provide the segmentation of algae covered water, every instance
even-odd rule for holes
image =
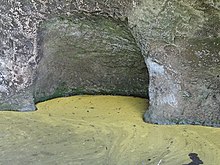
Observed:
[[[55,99],[40,103],[37,106],[39,111],[22,113],[16,112],[0,112],[0,164],[7,165],[27,165],[31,164],[42,165],[54,165],[58,164],[71,165],[169,165],[186,165],[190,164],[218,165],[220,161],[220,129],[216,128],[197,126],[162,126],[143,123],[142,117],[147,107],[147,100],[139,98],[118,96],[72,96],[74,97],[61,98]]]

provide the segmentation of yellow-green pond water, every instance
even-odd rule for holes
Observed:
[[[179,165],[188,164],[193,161],[188,156],[189,153],[197,153],[200,160],[206,165],[220,165],[220,129],[216,128],[197,126],[162,126],[143,123],[142,117],[148,105],[146,99],[130,97],[114,96],[74,96],[72,97],[55,99],[37,104],[38,111],[21,113],[22,112],[0,112],[0,164],[3,165],[95,165]]]

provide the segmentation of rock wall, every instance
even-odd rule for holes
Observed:
[[[187,0],[175,1],[150,1],[143,1],[143,4],[136,8],[129,16],[129,22],[134,31],[139,42],[149,70],[150,78],[149,92],[150,102],[150,106],[144,117],[145,121],[160,124],[196,124],[220,126],[220,80],[219,76],[220,72],[220,1],[191,1]]]
[[[1,0],[0,15],[0,39],[1,37],[0,45],[1,49],[0,64],[0,109],[5,110],[11,109],[23,111],[35,109],[34,105],[33,90],[33,84],[35,80],[35,72],[41,58],[38,48],[38,40],[37,33],[41,22],[43,22],[57,16],[69,16],[73,15],[77,12],[91,13],[110,16],[116,19],[120,18],[121,20],[125,19],[126,12],[135,4],[137,4],[130,0],[114,1],[92,1],[74,0],[76,1],[68,0],[61,1],[55,0],[5,0]]]
[[[220,17],[220,2],[212,0],[160,0],[156,1],[150,0],[127,0],[97,1],[83,0],[69,1],[71,0],[59,1],[52,0],[45,1],[39,0],[23,1],[3,0],[0,10],[0,19],[1,25],[0,29],[1,40],[0,44],[1,48],[0,67],[0,81],[1,109],[7,109],[11,107],[6,105],[6,102],[20,110],[34,109],[33,105],[33,84],[36,70],[41,59],[37,43],[37,32],[40,22],[48,20],[54,17],[63,15],[70,16],[77,12],[81,12],[98,15],[106,15],[122,21],[128,21],[128,24],[141,50],[142,54],[149,69],[150,81],[149,91],[150,107],[144,117],[147,122],[163,124],[198,124],[216,126],[220,126],[220,80],[219,76],[220,70]]]
[[[34,89],[34,97],[36,102],[56,97],[80,94],[99,94],[122,95],[129,95],[143,97],[147,98],[148,83],[147,70],[143,57],[140,50],[135,41],[126,23],[112,18],[108,16],[75,13],[74,16],[66,17],[68,16],[51,19],[43,24],[39,29],[39,49],[42,53],[40,61],[37,70],[37,74]]]

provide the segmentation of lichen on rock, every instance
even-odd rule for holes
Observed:
[[[61,36],[56,39],[52,38],[56,44],[51,41],[46,41],[44,37],[39,37],[39,29],[42,22],[48,25],[48,21],[61,16],[65,18],[60,21],[61,25],[55,27],[63,28],[76,37],[89,29],[102,32],[113,33],[114,37],[110,39],[110,43],[117,43],[116,48],[122,43],[123,47],[118,54],[123,54],[129,52],[130,48],[134,46],[134,40],[126,41],[127,37],[131,39],[130,33],[126,30],[118,31],[119,40],[113,38],[117,38],[114,29],[121,26],[112,25],[112,19],[120,24],[127,22],[127,26],[131,31],[139,47],[149,69],[150,80],[149,89],[150,108],[145,115],[145,121],[162,124],[197,124],[213,126],[220,126],[220,89],[219,84],[220,62],[220,52],[219,48],[220,36],[220,1],[205,0],[176,0],[172,1],[166,0],[118,0],[104,1],[98,0],[72,1],[68,0],[62,1],[44,1],[38,0],[26,1],[3,0],[0,9],[0,34],[1,38],[0,45],[1,49],[0,64],[0,106],[2,110],[9,108],[18,110],[33,106],[33,92],[37,98],[44,97],[43,93],[38,91],[39,87],[33,86],[37,76],[37,72],[42,73],[43,66],[39,67],[45,58],[41,55],[45,53],[42,49],[38,49],[39,38],[43,39],[48,44],[51,42],[53,46],[59,45]],[[61,26],[67,26],[71,16],[76,17],[80,12],[91,16],[82,27],[82,31],[76,29],[76,33]],[[86,91],[81,86],[85,81],[78,82],[77,87],[70,89],[70,85],[66,81],[57,86],[52,86],[53,89],[49,95],[54,96],[60,95],[61,91],[69,93],[80,93]],[[120,57],[116,58],[110,57],[104,60],[99,59],[98,64],[107,64],[113,61],[117,66],[130,67],[136,68],[136,63],[131,65],[130,59]],[[94,45],[86,42],[86,36],[79,48],[77,54],[85,55],[89,49],[94,54]],[[114,55],[112,47],[101,42],[93,42],[99,45],[107,46],[105,50],[99,48],[101,52],[110,51]],[[66,39],[71,41],[59,46],[66,49],[68,44],[73,40],[67,34]],[[30,106],[23,104],[22,97],[24,101],[28,95]],[[115,93],[120,93],[121,86],[113,89]],[[89,39],[94,41],[91,34],[99,34],[94,32],[88,35]],[[103,25],[106,27],[113,27],[106,30],[102,30]],[[57,52],[57,49],[51,47],[51,51]],[[90,58],[91,64],[94,64],[94,58]],[[77,28],[78,24],[74,23],[73,28]],[[57,55],[63,55],[61,50]],[[108,20],[102,20],[108,16]],[[126,72],[128,76],[133,74]],[[73,22],[78,20],[72,18]],[[52,30],[54,24],[50,25]],[[131,86],[135,87],[133,81]],[[57,36],[56,31],[53,37]],[[54,61],[59,62],[58,58]],[[77,23],[81,24],[82,20]],[[90,68],[87,73],[91,72]],[[103,72],[111,74],[103,70]]]
[[[39,48],[42,52],[42,57],[38,66],[34,92],[35,101],[39,101],[60,96],[64,96],[80,94],[99,94],[122,95],[129,95],[143,97],[147,98],[147,86],[148,82],[147,75],[147,69],[140,51],[129,29],[126,25],[126,22],[119,21],[107,16],[79,13],[77,13],[72,16],[61,16],[50,20],[44,23],[39,30],[39,34],[41,39],[39,43]]]
[[[39,37],[38,32],[41,23],[56,17],[65,16],[75,16],[79,13],[84,13],[109,16],[115,19],[125,20],[126,14],[137,2],[129,0],[98,1],[75,1],[69,0],[59,1],[55,0],[49,1],[34,0],[30,1],[26,0],[10,0],[8,1],[4,0],[1,2],[0,13],[0,34],[1,38],[0,45],[1,49],[0,64],[0,106],[0,110],[34,110],[34,101],[33,94],[36,77],[36,73],[42,54],[38,48]],[[54,93],[60,93],[60,88],[58,88],[58,92]],[[26,102],[29,102],[27,107]]]
[[[160,124],[196,124],[216,126],[220,126],[220,93],[219,89],[220,58],[219,54],[220,50],[220,28],[219,23],[220,17],[219,2],[181,0],[183,1],[164,1],[143,1],[143,4],[136,9],[129,17],[129,22],[132,27],[141,47],[146,62],[148,66],[150,78],[149,92],[150,106],[144,117],[145,121]],[[210,88],[212,86],[215,88]]]

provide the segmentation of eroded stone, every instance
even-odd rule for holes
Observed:
[[[102,16],[76,13],[74,16],[68,17],[61,17],[55,18],[43,24],[41,30],[39,30],[39,38],[41,38],[39,48],[42,52],[42,58],[38,66],[36,83],[34,90],[35,101],[40,101],[56,97],[80,94],[99,94],[122,95],[129,95],[143,97],[147,98],[148,80],[147,69],[140,51],[130,31],[125,22]]]
[[[192,1],[185,0],[181,1],[146,1],[130,15],[130,23],[137,37],[149,69],[150,81],[149,89],[150,107],[144,117],[145,121],[160,124],[196,124],[218,126],[220,125],[220,81],[219,77],[220,69],[220,28],[219,23],[220,17],[219,2],[197,1]]]
[[[27,96],[29,96],[30,104],[31,105],[29,110],[34,110],[33,97],[30,93],[33,92],[33,84],[35,81],[35,72],[41,58],[37,48],[38,46],[37,32],[41,23],[54,17],[61,16],[61,15],[68,16],[74,15],[77,12],[92,13],[104,15],[108,15],[115,18],[124,20],[127,11],[137,4],[137,2],[129,0],[95,1],[75,1],[69,0],[59,1],[55,0],[47,1],[35,0],[31,1],[27,0],[2,0],[0,8],[0,55],[0,106],[0,110],[20,110],[27,109],[22,100],[26,100]],[[21,101],[13,101],[17,99]]]
[[[67,0],[63,1],[42,1],[38,0],[28,1],[18,1],[10,0],[1,2],[0,13],[0,20],[1,24],[0,29],[1,40],[0,44],[1,48],[0,67],[0,101],[3,111],[8,103],[14,109],[18,109],[18,101],[12,102],[13,98],[25,99],[26,95],[31,100],[34,100],[29,91],[33,91],[33,85],[36,68],[38,67],[41,57],[37,47],[37,32],[40,22],[62,15],[70,16],[77,12],[109,16],[115,19],[128,20],[128,24],[139,46],[149,68],[150,74],[150,85],[149,89],[150,103],[150,108],[145,115],[145,120],[149,122],[163,124],[198,124],[214,126],[219,126],[220,122],[220,103],[219,70],[220,52],[219,48],[220,36],[220,2],[207,0],[176,0],[172,1],[166,0],[143,0],[139,1],[129,0],[95,1],[71,1]]]

